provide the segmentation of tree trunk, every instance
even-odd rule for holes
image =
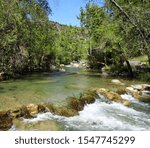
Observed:
[[[134,76],[132,69],[132,68],[129,61],[127,60],[125,60],[128,68],[129,73],[131,78],[135,77]]]

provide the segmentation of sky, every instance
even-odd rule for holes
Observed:
[[[88,0],[48,0],[51,8],[52,10],[52,15],[49,16],[49,19],[56,22],[63,24],[65,24],[75,26],[80,26],[80,23],[78,19],[77,20],[77,16],[79,16],[80,12],[80,8],[82,7],[84,8]]]

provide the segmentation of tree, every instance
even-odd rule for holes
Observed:
[[[129,43],[130,47],[130,49],[133,48],[131,49],[142,50],[139,52],[141,52],[148,55],[149,63],[150,65],[150,57],[149,42],[150,44],[149,35],[149,26],[150,22],[148,18],[149,11],[148,10],[150,3],[147,1],[140,0],[138,1],[134,0],[130,0],[126,1],[125,0],[121,1],[115,0],[106,0],[106,6],[109,10],[113,12],[113,15],[114,19],[120,20],[122,24],[125,24],[131,27],[129,28],[128,26],[128,34],[126,34],[125,39],[127,38],[129,39],[130,37],[131,42]]]
[[[48,4],[47,0],[13,0],[9,1],[1,0],[0,3],[0,34],[1,38],[0,43],[0,54],[2,58],[0,60],[1,65],[0,66],[0,71],[3,71],[12,75],[16,73],[21,73],[25,71],[30,71],[34,70],[41,61],[43,55],[48,54],[47,52],[50,52],[51,49],[50,46],[48,48],[48,37],[50,34],[49,27],[48,14],[52,12]]]
[[[149,58],[149,20],[147,19],[149,2],[145,1],[127,0],[129,1],[123,0],[124,1],[114,0],[105,0],[104,7],[100,6],[93,0],[92,2],[90,1],[87,5],[85,11],[82,7],[81,11],[79,19],[80,19],[82,26],[86,31],[87,29],[87,33],[91,38],[92,44],[94,48],[97,47],[103,50],[104,51],[109,51],[112,53],[113,57],[114,64],[117,64],[119,61],[120,67],[123,63],[123,61],[126,61],[129,73],[132,78],[133,76],[132,68],[128,59],[135,56],[143,54],[147,54]]]

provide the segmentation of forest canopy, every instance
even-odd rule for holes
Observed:
[[[138,56],[147,55],[148,59],[148,64],[150,64],[150,52],[149,48],[150,38],[150,22],[149,18],[150,14],[149,8],[150,4],[149,0],[104,0],[104,6],[99,5],[100,0],[89,0],[87,3],[85,8],[81,8],[78,18],[81,24],[81,27],[77,27],[58,24],[57,22],[51,22],[48,18],[52,11],[47,0],[1,0],[0,5],[0,72],[6,73],[9,77],[14,77],[18,74],[23,74],[28,72],[52,70],[53,65],[58,66],[61,64],[68,64],[73,61],[88,60],[91,68],[101,68],[101,62],[105,65],[114,65],[117,67],[121,67],[125,61],[127,65],[127,70],[133,77],[133,70],[128,59]],[[96,49],[96,56],[91,54],[93,49]]]

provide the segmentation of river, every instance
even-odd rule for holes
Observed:
[[[17,107],[17,106],[24,105],[32,103],[52,103],[60,105],[64,105],[66,102],[66,98],[73,95],[78,95],[82,92],[89,89],[100,87],[115,90],[129,86],[132,84],[142,83],[142,82],[120,79],[118,79],[126,85],[123,86],[111,84],[111,78],[107,78],[101,77],[98,72],[92,72],[81,69],[75,68],[66,68],[66,72],[58,72],[48,73],[34,74],[26,76],[23,79],[4,81],[0,83],[0,110],[4,110]],[[122,97],[132,102],[132,107],[126,107],[119,103],[112,103],[110,104],[104,101],[97,99],[95,103],[91,104],[85,106],[84,110],[80,111],[78,116],[70,117],[64,117],[47,113],[39,114],[36,118],[30,119],[24,119],[16,122],[10,130],[150,130],[150,104],[140,102],[135,99],[129,95],[124,94]]]

